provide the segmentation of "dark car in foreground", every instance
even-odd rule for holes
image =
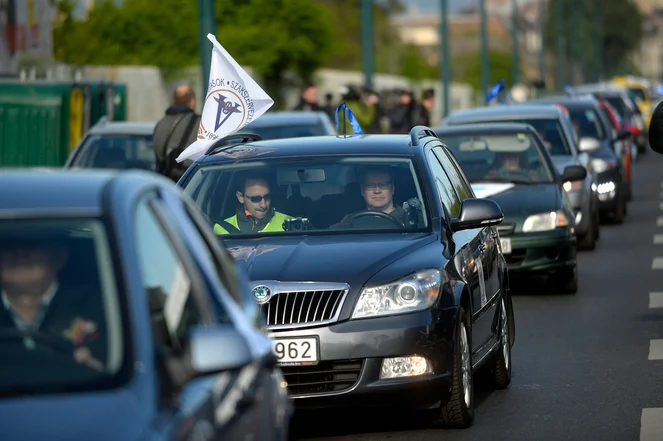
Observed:
[[[434,425],[468,427],[473,421],[475,376],[496,389],[510,385],[511,353],[515,332],[512,302],[508,290],[508,272],[495,227],[504,217],[496,202],[475,197],[457,162],[431,129],[419,126],[406,135],[331,136],[280,140],[250,140],[243,144],[220,142],[198,159],[178,182],[208,217],[242,270],[246,272],[267,325],[292,398],[298,407],[319,408],[338,406],[407,407],[429,411]]]
[[[459,162],[477,197],[489,198],[499,204],[505,216],[504,220],[497,228],[503,253],[507,262],[510,278],[529,275],[548,275],[556,289],[563,293],[577,293],[578,281],[576,252],[577,240],[574,231],[574,213],[570,202],[563,188],[564,182],[582,181],[586,175],[586,170],[580,165],[567,166],[561,176],[557,172],[540,138],[534,128],[525,124],[495,123],[466,125],[436,129],[436,133]]]
[[[565,108],[561,105],[525,104],[516,104],[470,109],[453,113],[442,121],[442,126],[453,126],[467,124],[501,122],[524,123],[533,126],[543,140],[546,147],[559,174],[563,174],[566,167],[572,165],[581,165],[588,171],[585,180],[565,183],[564,187],[573,206],[575,218],[575,232],[578,237],[578,248],[584,250],[593,250],[599,237],[600,229],[600,217],[598,196],[595,190],[597,184],[596,177],[589,154],[600,147],[598,142],[578,140]]]
[[[211,233],[202,214],[169,180],[148,172],[4,170],[0,177],[0,186],[14,190],[0,193],[0,270],[3,298],[0,308],[0,347],[4,358],[0,366],[0,420],[4,439],[28,441],[50,439],[114,441],[121,440],[263,439],[281,441],[287,437],[289,415],[287,395],[267,337],[257,325],[258,307],[243,307],[248,292],[236,274],[233,261]],[[35,317],[33,307],[45,302]]]
[[[87,132],[69,156],[64,166],[66,168],[107,169],[138,169],[150,171],[156,171],[156,158],[153,143],[153,135],[155,123],[147,122],[121,122],[107,121],[104,117]]]
[[[319,111],[314,112],[304,111],[275,111],[271,112],[267,112],[240,130],[240,133],[252,133],[260,135],[262,139],[276,139],[317,136],[336,135],[336,131],[334,126],[325,112]]]
[[[628,189],[624,171],[624,148],[622,142],[631,136],[630,132],[625,131],[613,134],[610,123],[602,114],[598,100],[591,96],[565,97],[547,97],[529,101],[527,103],[554,104],[562,105],[568,110],[569,116],[581,143],[599,143],[599,148],[589,153],[593,168],[598,176],[596,181],[600,212],[603,218],[610,217],[615,223],[622,223],[627,212]]]

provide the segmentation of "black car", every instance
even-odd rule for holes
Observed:
[[[3,298],[0,307],[0,346],[3,356],[0,366],[0,420],[4,439],[28,441],[54,438],[70,440],[138,440],[247,439],[283,441],[287,436],[291,405],[268,338],[258,326],[259,310],[251,298],[251,307],[245,301],[250,294],[227,251],[218,243],[198,209],[171,181],[149,172],[4,170],[0,177],[0,187],[13,190],[0,192],[0,270]],[[25,309],[42,304],[33,319]]]
[[[625,123],[639,129],[640,133],[636,135],[635,139],[638,149],[638,153],[645,154],[647,149],[647,135],[644,120],[637,105],[629,95],[627,91],[621,88],[610,88],[593,91],[593,95],[600,99],[608,101],[613,106]]]
[[[471,184],[476,196],[488,198],[498,203],[506,219],[497,227],[503,254],[507,261],[510,277],[528,275],[546,275],[550,277],[556,289],[564,293],[576,293],[578,288],[577,262],[576,257],[577,240],[574,231],[574,215],[571,203],[563,188],[564,183],[580,181],[586,177],[586,170],[580,165],[567,166],[560,177],[546,150],[543,141],[534,128],[526,124],[493,123],[489,124],[471,124],[436,129],[437,135],[454,155]]]
[[[581,143],[600,143],[600,148],[590,152],[593,168],[597,174],[597,191],[601,215],[605,218],[609,217],[617,223],[623,222],[627,209],[628,190],[624,170],[623,160],[621,155],[622,141],[631,136],[629,131],[613,135],[611,123],[607,121],[601,111],[599,102],[593,97],[579,96],[581,97],[548,97],[529,101],[526,103],[556,104],[564,106],[567,110]]]
[[[560,105],[548,105],[523,103],[468,109],[455,112],[445,118],[441,123],[442,127],[468,124],[506,122],[528,124],[535,128],[543,140],[555,166],[559,174],[563,174],[566,167],[572,165],[581,165],[588,171],[585,180],[565,183],[564,187],[572,203],[575,215],[575,233],[578,237],[578,248],[584,250],[594,250],[600,234],[600,216],[596,176],[589,154],[600,147],[598,142],[579,142],[573,128],[567,109]]]
[[[289,394],[299,407],[366,406],[404,406],[431,411],[434,424],[466,427],[472,423],[474,406],[473,379],[475,373],[496,389],[510,385],[512,347],[515,334],[513,307],[508,291],[508,272],[495,227],[504,217],[496,202],[476,198],[458,163],[430,129],[419,125],[408,135],[333,136],[262,141],[257,137],[242,144],[220,141],[190,167],[179,183],[209,218],[213,227],[248,277],[273,340],[273,346],[287,382]]]

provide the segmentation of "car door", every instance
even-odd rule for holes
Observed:
[[[493,322],[494,312],[490,305],[498,293],[496,288],[500,284],[493,281],[493,275],[497,279],[497,260],[491,256],[496,253],[494,245],[496,239],[492,235],[490,226],[476,229],[468,229],[463,231],[469,244],[476,269],[476,274],[478,286],[473,295],[474,310],[473,314],[474,318],[473,337],[477,344],[474,349],[479,349],[493,337]],[[465,178],[453,156],[448,153],[446,148],[439,146],[433,148],[434,154],[441,164],[461,202],[466,199],[475,197],[470,185]]]
[[[471,294],[473,307],[472,316],[473,323],[472,340],[472,349],[475,353],[485,342],[485,337],[476,322],[478,317],[474,312],[479,310],[485,290],[485,275],[482,264],[479,236],[465,230],[453,233],[453,240],[457,247],[456,252],[456,265],[467,283]],[[434,152],[435,147],[427,152],[426,159],[431,172],[434,177],[439,196],[443,205],[446,209],[450,218],[455,218],[459,216],[462,201],[451,180],[440,160]]]

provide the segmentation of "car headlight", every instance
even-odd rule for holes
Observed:
[[[386,285],[367,287],[363,288],[353,312],[352,318],[360,318],[407,313],[426,309],[433,305],[439,294],[442,280],[441,272],[436,269],[428,269],[417,272],[399,280]]]
[[[541,213],[529,216],[525,221],[523,225],[523,232],[527,233],[530,232],[538,232],[554,230],[555,228],[569,226],[569,221],[564,213],[560,211],[556,212]]]
[[[615,160],[607,160],[599,158],[596,158],[592,160],[592,165],[596,173],[601,173],[609,169],[613,168],[617,166],[617,161]]]
[[[569,182],[568,181],[563,183],[563,188],[567,193],[569,192],[580,191],[582,187],[583,183],[582,181],[579,181]]]

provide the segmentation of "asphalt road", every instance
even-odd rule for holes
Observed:
[[[415,416],[394,412],[353,410],[300,413],[295,416],[292,429],[294,439],[423,441],[516,440],[646,441],[663,440],[663,181],[663,157],[649,150],[634,167],[634,194],[624,225],[604,225],[596,251],[580,253],[579,262],[579,291],[574,297],[542,292],[532,286],[514,295],[517,335],[513,353],[513,377],[510,389],[494,392],[478,391],[474,426],[464,430],[424,430]]]

